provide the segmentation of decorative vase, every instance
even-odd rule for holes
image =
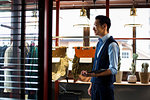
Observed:
[[[121,83],[122,79],[123,71],[117,71],[116,78],[116,83]]]
[[[141,83],[148,84],[149,83],[150,73],[148,72],[144,73],[146,72],[139,72],[140,79]]]
[[[128,75],[127,81],[129,82],[127,83],[136,83],[137,79],[136,75]]]

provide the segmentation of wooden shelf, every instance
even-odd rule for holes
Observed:
[[[116,83],[115,81],[114,85],[120,85],[133,86],[150,86],[150,82],[147,84],[143,84],[140,82],[132,83],[128,83],[127,81],[123,81],[120,83]],[[74,82],[74,80],[68,80],[68,83],[72,83],[83,84],[90,84],[90,82],[85,82],[76,80],[78,81]],[[67,80],[59,80],[59,82],[66,83],[67,83]],[[53,82],[54,82],[54,81],[53,80]]]
[[[127,81],[123,81],[120,83],[116,83],[115,81],[114,85],[128,85],[141,86],[150,86],[150,81],[148,84],[144,84],[140,82],[132,83],[128,83]]]

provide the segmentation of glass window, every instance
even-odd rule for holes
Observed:
[[[146,8],[137,8],[137,16],[130,16],[130,8],[122,8],[118,9],[110,9],[109,15],[111,20],[111,27],[109,33],[111,35],[116,39],[119,44],[120,49],[121,48],[120,52],[122,58],[121,61],[121,70],[128,71],[129,71],[129,67],[131,67],[133,50],[133,27],[132,26],[126,24],[141,24],[141,26],[136,27],[136,43],[134,46],[136,48],[136,52],[139,56],[138,57],[139,60],[137,62],[140,60],[140,62],[150,59],[150,50],[149,46],[150,44],[150,40],[145,38],[149,38],[149,36],[150,28],[149,30],[150,25],[149,20],[150,13],[150,9]],[[77,19],[79,16],[79,9],[72,9],[74,10],[68,9],[70,10],[60,10],[60,26],[59,30],[60,36],[83,36],[83,28],[77,28],[73,27],[74,21],[77,21]],[[83,40],[84,39],[75,37],[77,38],[69,37],[71,38],[61,38],[60,41],[60,46],[67,46],[68,48],[67,54],[72,58],[74,54],[73,51],[72,47],[77,46],[83,46]],[[90,31],[90,36],[95,36],[94,32],[93,31],[93,25],[95,20],[95,16],[100,15],[106,15],[106,10],[104,9],[91,9],[90,12],[90,20],[91,24]],[[90,38],[90,46],[96,46],[97,40],[97,38]],[[53,20],[54,18],[53,34],[55,34],[55,11],[54,9],[54,13]],[[137,71],[141,71],[139,69],[141,65],[140,66],[138,62],[137,65]],[[54,45],[55,47],[55,43],[53,43]],[[124,63],[127,62],[129,63]]]
[[[122,52],[122,58],[129,58],[129,53],[127,52]]]
[[[6,1],[6,3],[2,4],[1,5],[0,10],[0,99],[3,100],[22,100],[27,99],[25,100],[32,99],[37,100],[38,98],[37,92],[38,90],[38,72],[39,68],[38,63],[38,41],[39,31],[38,26],[39,18],[37,6],[36,4],[38,4],[38,0],[34,1],[27,2],[27,0],[24,2],[26,3],[25,16],[22,17],[23,13],[22,8],[22,0],[13,0],[13,2],[8,1],[10,0],[5,0],[1,0],[1,3],[3,3],[3,1]],[[25,19],[26,23],[22,22],[22,18]],[[25,29],[21,27],[23,26],[25,25]],[[23,37],[24,39],[21,38]]]
[[[59,23],[60,23],[59,26],[59,36],[83,36],[83,28],[76,27],[72,26],[76,23],[77,20],[78,22],[80,15],[80,9],[71,9],[69,10],[60,10]],[[53,36],[56,36],[56,10],[53,10],[53,24],[54,22],[53,27]]]

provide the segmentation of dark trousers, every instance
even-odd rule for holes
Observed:
[[[91,100],[114,100],[114,88],[113,84],[108,86],[100,85],[102,84],[97,84],[93,83],[92,85],[91,94]]]

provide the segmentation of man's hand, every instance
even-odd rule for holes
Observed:
[[[96,74],[94,73],[88,73],[88,72],[83,70],[82,72],[81,70],[81,75],[87,77],[96,77]]]
[[[89,77],[97,77],[95,73],[87,73],[86,76]]]
[[[91,95],[91,91],[92,83],[91,83],[88,89],[88,93],[90,97]]]
[[[81,75],[84,76],[88,75],[87,74],[87,71],[83,70],[82,72],[81,70]]]

